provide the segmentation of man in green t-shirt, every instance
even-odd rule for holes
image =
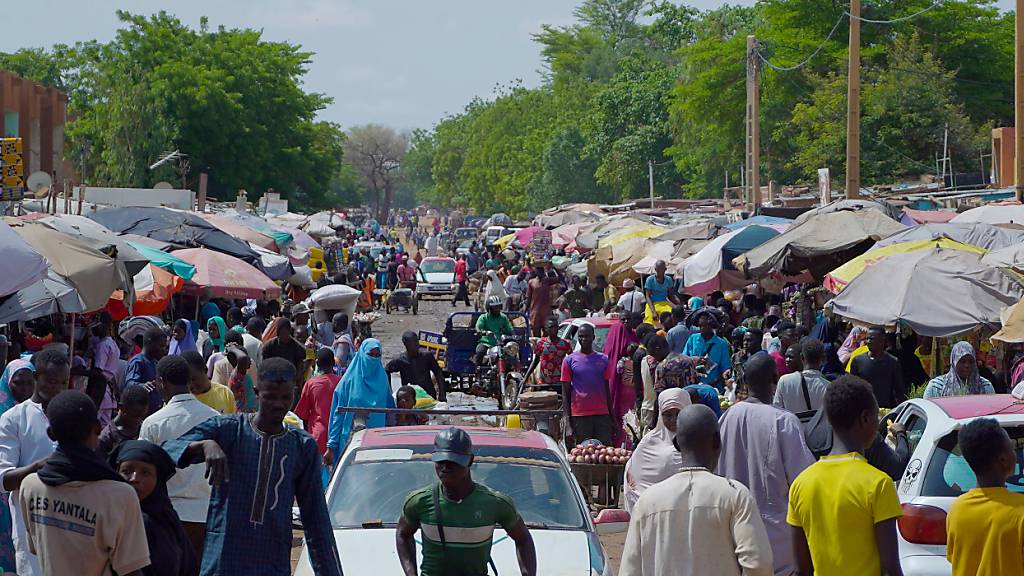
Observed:
[[[476,350],[475,361],[478,366],[482,363],[483,358],[488,349],[499,344],[502,336],[513,333],[513,328],[509,319],[502,311],[503,302],[500,296],[490,296],[487,302],[487,312],[478,318],[475,327],[476,331],[481,333]]]
[[[405,576],[486,576],[495,525],[500,526],[515,543],[522,576],[536,576],[536,553],[532,537],[510,498],[473,481],[469,472],[473,461],[472,443],[468,434],[460,428],[451,427],[437,434],[432,457],[439,482],[411,493],[406,499],[398,526],[396,538],[397,551]],[[421,572],[417,572],[415,534],[422,529],[423,553]]]

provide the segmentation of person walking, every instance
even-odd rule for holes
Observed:
[[[674,446],[673,441],[676,430],[677,418],[682,408],[691,405],[689,394],[680,388],[673,388],[662,392],[656,401],[660,409],[660,416],[652,430],[642,438],[625,466],[624,475],[623,498],[625,510],[631,513],[641,495],[650,487],[673,476],[683,468],[679,451]]]
[[[536,267],[530,280],[527,285],[527,304],[529,311],[531,332],[533,337],[541,337],[543,333],[543,325],[552,314],[552,286],[558,282],[557,276],[549,270],[542,267]]]
[[[692,405],[681,409],[677,421],[674,443],[680,454],[681,468],[675,475],[647,489],[640,497],[632,512],[619,571],[619,576],[694,576],[713,573],[717,576],[769,576],[773,575],[771,546],[755,500],[744,485],[714,474],[722,447],[717,418],[706,406]]]
[[[12,407],[0,415],[0,490],[9,497],[9,504],[13,525],[13,536],[17,573],[22,576],[38,576],[43,573],[37,556],[30,548],[28,535],[26,531],[26,515],[19,497],[19,488],[26,477],[40,469],[56,447],[54,441],[48,435],[49,422],[46,411],[49,404],[57,395],[68,389],[70,377],[70,360],[60,349],[53,348],[42,350],[34,355],[36,374],[32,396],[27,400]]]
[[[605,445],[620,446],[625,438],[625,433],[623,427],[623,418],[628,411],[634,408],[637,396],[636,388],[633,383],[624,381],[623,376],[625,370],[619,371],[618,366],[621,358],[630,363],[629,349],[631,345],[639,343],[636,333],[637,328],[644,321],[640,315],[630,313],[623,316],[621,320],[610,328],[603,347],[603,353],[607,357],[608,367],[606,377],[608,384],[611,414],[613,419],[613,431],[612,444]]]
[[[454,275],[458,287],[452,301],[452,306],[455,307],[458,301],[462,300],[467,307],[470,306],[467,283],[468,279],[467,264],[465,255],[460,254],[454,268]]]
[[[797,413],[820,410],[823,406],[825,394],[830,383],[821,371],[825,361],[825,348],[822,342],[814,338],[808,337],[803,339],[800,345],[800,355],[802,359],[802,370],[785,375],[780,378],[773,398],[773,404],[777,407],[793,413]]]
[[[771,357],[761,353],[749,359],[743,369],[750,397],[732,406],[721,418],[722,449],[719,460],[719,471],[724,477],[739,481],[750,490],[757,504],[771,543],[775,576],[788,576],[795,573],[796,567],[792,551],[792,530],[786,523],[787,504],[790,487],[800,473],[815,461],[806,445],[799,419],[794,414],[772,406],[773,389],[778,381],[775,363]]]
[[[474,458],[471,438],[463,429],[451,427],[438,433],[435,439],[432,457],[439,482],[413,492],[406,498],[396,532],[397,553],[405,576],[483,575],[488,573],[495,526],[500,526],[515,543],[521,575],[534,576],[538,573],[536,553],[531,535],[511,498],[473,481],[471,471]],[[418,570],[416,563],[416,547],[415,534],[422,532],[422,563]]]
[[[947,543],[946,555],[952,566],[952,576],[1024,576],[1024,495],[1007,490],[1006,480],[1015,473],[1017,463],[1015,445],[1003,427],[994,418],[979,418],[966,423],[958,434],[958,442],[961,452],[977,479],[977,485],[957,498],[950,507],[946,522]]]
[[[884,472],[870,465],[863,455],[878,436],[879,408],[870,384],[859,377],[846,375],[831,383],[825,395],[825,410],[833,431],[833,446],[830,453],[804,470],[790,486],[787,522],[793,529],[793,553],[799,574],[886,574],[890,576],[902,576],[896,532],[896,520],[903,514],[892,479]]]
[[[593,350],[594,328],[591,324],[582,324],[576,334],[580,350],[570,354],[563,360],[561,372],[563,407],[568,428],[567,435],[579,442],[589,439],[596,439],[606,446],[612,446],[615,425],[612,418],[612,407],[607,374],[610,363],[607,355]]]
[[[338,413],[338,407],[396,408],[391,392],[390,381],[381,360],[382,346],[380,341],[371,337],[362,342],[356,356],[335,389],[331,404],[327,446],[323,459],[325,466],[333,466],[342,453],[348,442],[354,419],[354,413]],[[370,414],[367,420],[367,428],[382,427],[386,425],[385,414]]]
[[[180,356],[167,356],[158,363],[158,375],[169,398],[166,405],[143,421],[138,438],[158,445],[175,440],[207,420],[218,415],[217,411],[198,400],[191,392],[191,368],[186,359]],[[202,558],[207,526],[207,514],[212,490],[204,475],[202,465],[194,465],[182,470],[168,481],[168,494],[189,538],[197,558]]]
[[[902,378],[902,369],[897,359],[886,351],[888,339],[884,329],[880,327],[873,327],[868,330],[867,343],[868,351],[854,358],[851,364],[850,374],[863,378],[871,385],[879,406],[883,408],[894,408],[907,397]]]
[[[725,380],[725,372],[731,368],[731,349],[729,343],[723,338],[715,334],[719,324],[711,312],[700,313],[697,322],[699,331],[689,337],[683,352],[684,356],[703,358],[709,361],[705,368],[706,374],[702,379],[702,383],[715,388],[720,392],[724,390]]]
[[[561,367],[564,359],[572,350],[571,343],[558,335],[559,329],[558,317],[551,316],[544,325],[545,335],[537,341],[534,351],[538,361],[536,376],[538,387],[544,389],[561,388]]]
[[[31,398],[35,387],[35,366],[27,360],[19,358],[8,363],[0,377],[0,415]],[[13,536],[13,526],[9,494],[1,490],[2,498],[0,502],[0,574],[16,573],[16,563]]]
[[[151,327],[144,332],[142,353],[136,355],[128,363],[125,379],[125,389],[135,386],[143,386],[149,392],[149,414],[155,413],[163,404],[163,399],[156,382],[157,372],[157,363],[166,355],[167,347],[167,336],[163,329],[156,327]]]
[[[39,574],[46,576],[102,576],[114,572],[128,576],[142,576],[141,570],[151,563],[139,500],[134,490],[95,452],[100,428],[96,406],[88,396],[75,390],[66,390],[55,396],[46,409],[50,434],[58,446],[38,471],[27,476],[21,483],[19,498],[29,546],[39,560]]]
[[[415,385],[420,387],[440,402],[446,402],[446,392],[444,375],[434,354],[421,350],[419,336],[415,332],[407,331],[402,334],[402,342],[405,349],[403,353],[388,363],[385,369],[388,374],[399,372],[403,385]]]

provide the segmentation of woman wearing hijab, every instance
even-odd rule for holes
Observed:
[[[188,351],[197,351],[197,347],[190,322],[184,319],[180,319],[174,322],[172,330],[172,337],[169,344],[168,355],[180,355]]]
[[[493,296],[498,296],[503,304],[507,299],[507,294],[503,286],[502,282],[499,278],[497,272],[493,270],[488,270],[486,274],[487,278],[484,301],[487,302]]]
[[[630,345],[638,342],[635,329],[642,323],[642,315],[638,313],[625,313],[621,321],[610,327],[602,352],[608,357],[608,371],[609,389],[611,393],[612,413],[615,426],[615,433],[613,437],[613,446],[620,446],[625,438],[625,433],[623,427],[623,417],[634,406],[637,394],[632,383],[624,383],[622,379],[622,371],[618,370],[619,360],[625,358]]]
[[[850,362],[855,351],[863,347],[867,337],[867,331],[859,326],[855,326],[851,331],[837,352],[838,361],[845,366]]]
[[[676,429],[676,419],[681,409],[691,404],[690,395],[685,391],[678,388],[664,390],[658,397],[660,415],[656,427],[640,441],[625,467],[623,491],[624,495],[625,509],[630,512],[643,492],[649,487],[670,477],[679,472],[682,466],[680,453],[674,448],[673,439]]]
[[[952,346],[949,372],[945,374],[932,379],[928,384],[924,392],[924,398],[930,398],[985,394],[995,394],[994,388],[990,381],[980,376],[973,347],[969,342],[961,341]]]
[[[351,434],[354,413],[337,413],[337,409],[343,407],[394,408],[395,404],[391,391],[390,381],[381,359],[382,346],[379,340],[370,338],[363,341],[343,377],[335,389],[332,401],[328,431],[327,451],[324,457],[325,464],[330,466],[345,447]],[[367,420],[367,428],[383,427],[387,424],[385,414],[370,414]]]
[[[203,356],[206,361],[216,352],[224,352],[225,346],[225,337],[227,333],[227,327],[225,321],[219,316],[214,316],[207,321],[207,338],[203,345]]]
[[[161,447],[151,442],[139,440],[130,440],[121,444],[110,456],[110,462],[117,471],[136,491],[139,497],[150,554],[150,565],[142,570],[144,576],[192,576],[198,573],[199,566],[194,549],[187,536],[167,492],[167,480],[175,474],[175,464]]]
[[[9,362],[0,377],[0,414],[31,397],[34,391],[35,378],[34,380],[35,369],[32,363],[23,359],[17,359]],[[13,542],[12,521],[10,509],[8,503],[9,493],[4,493],[0,499],[0,557],[0,574],[16,573],[15,551]]]

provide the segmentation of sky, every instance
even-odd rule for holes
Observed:
[[[94,39],[105,41],[112,38],[119,24],[114,11],[121,9],[147,14],[166,9],[190,26],[197,27],[202,16],[207,16],[212,26],[261,28],[268,40],[294,42],[315,53],[304,81],[306,90],[330,95],[335,100],[319,117],[347,127],[368,123],[380,123],[400,129],[428,128],[445,115],[459,112],[474,96],[491,97],[495,87],[517,79],[530,88],[542,82],[542,63],[538,44],[530,38],[543,24],[566,25],[574,23],[573,10],[580,0],[178,0],[174,2],[146,0],[119,1],[107,0],[36,0],[18,11],[18,26],[6,26],[0,37],[0,52]],[[688,4],[704,9],[724,4],[716,0],[689,0]],[[1011,9],[1014,0],[997,0],[1000,8]],[[733,0],[731,4],[752,4],[753,0]]]

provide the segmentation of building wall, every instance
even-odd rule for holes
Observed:
[[[996,187],[1007,187],[1015,185],[1015,129],[1011,127],[993,128],[992,137],[993,169]]]
[[[25,150],[24,157],[26,177],[34,171],[44,171],[52,175],[56,186],[65,178],[64,161],[64,140],[63,135],[67,111],[67,96],[58,90],[45,87],[6,71],[0,70],[0,131],[4,137],[22,137]]]

